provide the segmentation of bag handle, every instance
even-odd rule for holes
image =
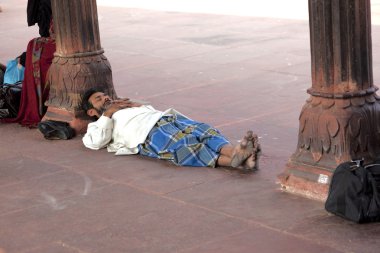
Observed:
[[[349,161],[353,164],[350,167],[351,171],[353,171],[359,168],[360,167],[362,167],[364,163],[364,158],[360,159],[353,160]]]

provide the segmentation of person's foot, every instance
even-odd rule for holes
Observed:
[[[247,158],[248,159],[244,162],[243,167],[246,170],[257,170],[259,169],[258,164],[261,153],[260,144],[259,147],[255,150],[258,150],[255,152]]]
[[[243,164],[251,154],[247,149],[246,144],[247,146],[247,143],[242,141],[241,143],[236,146],[235,147],[233,155],[231,161],[231,167],[237,168],[243,165]]]
[[[258,141],[258,136],[251,131],[248,131],[246,137],[247,135],[247,150],[252,153],[251,154],[246,160],[243,164],[244,169],[249,170],[257,170],[258,168],[258,162],[259,156],[261,153],[261,149],[260,145]]]
[[[246,160],[254,154],[255,147],[255,143],[258,143],[257,141],[255,142],[255,137],[257,140],[257,138],[256,134],[255,136],[252,131],[248,131],[241,141],[235,148],[234,153],[232,157],[231,163],[231,167],[237,168],[242,166],[245,167],[244,162],[245,164]]]

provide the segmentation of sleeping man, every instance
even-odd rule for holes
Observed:
[[[170,161],[180,166],[214,167],[221,166],[252,170],[256,169],[258,155],[260,148],[257,136],[249,130],[239,144],[234,146],[216,129],[204,123],[197,122],[172,109],[164,111],[158,111],[150,105],[143,105],[127,99],[121,99],[113,100],[101,90],[96,88],[91,88],[82,95],[82,109],[95,120],[88,125],[86,133],[83,138],[83,142],[86,147],[94,150],[98,150],[107,147],[109,152],[114,152],[119,155],[137,154]]]

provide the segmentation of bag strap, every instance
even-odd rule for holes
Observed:
[[[0,85],[0,88],[3,89],[7,90],[12,89],[22,90],[22,82],[18,82],[14,84],[4,84]]]
[[[2,86],[7,86],[21,88],[22,87],[21,84],[22,86],[22,81],[19,81],[13,84],[10,84],[6,83],[0,85]]]
[[[365,169],[375,166],[380,166],[380,164],[371,164],[364,166]]]

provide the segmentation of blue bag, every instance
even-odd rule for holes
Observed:
[[[22,81],[24,78],[24,70],[25,68],[20,64],[18,64],[18,60],[16,59],[15,59],[7,62],[6,70],[4,76],[4,84],[15,84],[18,82]]]

